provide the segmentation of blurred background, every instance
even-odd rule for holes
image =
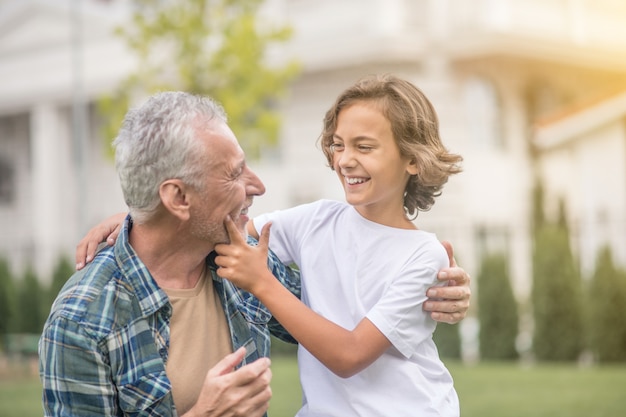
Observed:
[[[342,191],[316,143],[324,114],[337,95],[361,76],[376,73],[392,73],[408,79],[424,91],[438,111],[442,139],[449,149],[464,156],[464,173],[451,178],[431,211],[419,215],[415,224],[453,243],[458,263],[472,275],[472,309],[460,326],[438,326],[440,352],[470,365],[480,360],[549,361],[582,364],[626,362],[626,79],[626,2],[619,0],[136,0],[0,0],[0,329],[6,352],[32,352],[37,340],[17,335],[38,335],[54,295],[73,270],[75,245],[88,229],[111,214],[126,210],[113,165],[110,144],[128,107],[163,89],[185,90],[213,96],[223,103],[250,163],[268,189],[252,206],[252,215],[322,198],[343,199]]]

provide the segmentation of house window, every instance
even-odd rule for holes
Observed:
[[[477,225],[474,231],[474,236],[477,253],[480,259],[488,255],[496,253],[501,253],[508,257],[509,251],[510,232],[506,226],[499,226]]]
[[[20,119],[19,116],[0,116],[0,206],[11,204],[14,200],[16,191],[15,187],[16,177],[15,172],[16,168],[15,164],[17,143],[18,127]]]
[[[500,151],[505,149],[505,143],[502,125],[503,120],[501,101],[498,92],[493,83],[484,78],[475,77],[468,80],[464,87],[465,112],[467,117],[468,135],[471,142],[476,150],[491,150]]]
[[[8,160],[0,155],[0,205],[8,205],[12,203],[14,199],[15,191],[15,186],[14,171],[13,164]]]

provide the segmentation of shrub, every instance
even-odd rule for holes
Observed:
[[[44,318],[43,307],[46,301],[43,295],[39,281],[32,267],[28,266],[22,279],[18,286],[18,291],[17,298],[18,302],[17,315],[19,327],[17,330],[18,333],[42,333]]]
[[[433,335],[433,339],[439,352],[440,358],[461,359],[461,340],[459,328],[459,324],[455,324],[453,325],[445,323],[437,323],[436,329]]]
[[[74,266],[69,260],[66,256],[61,256],[58,261],[56,266],[53,272],[51,283],[48,293],[48,298],[49,300],[48,311],[56,297],[69,278],[74,274],[75,270]]]
[[[298,345],[285,342],[273,336],[271,338],[271,350],[270,355],[271,357],[278,356],[296,356],[297,352]]]
[[[14,305],[15,293],[15,288],[12,274],[11,273],[8,262],[5,258],[0,258],[0,348],[4,344],[6,335],[14,330],[15,304]]]
[[[515,345],[519,327],[518,320],[518,307],[510,282],[506,258],[503,254],[492,254],[483,258],[477,279],[478,291],[477,297],[478,307],[478,316],[480,325],[479,340],[479,350],[481,359],[496,360],[510,360],[519,358]]]
[[[582,290],[579,272],[569,245],[569,234],[562,224],[547,224],[536,230],[533,252],[533,280],[532,297],[534,324],[533,349],[536,359],[546,361],[572,361],[577,359],[582,350],[584,337],[582,315]]]
[[[626,361],[626,312],[626,271],[617,269],[614,264],[610,248],[607,246],[600,250],[596,264],[596,268],[591,280],[589,288],[589,333],[590,347],[596,359],[600,362],[607,362]]]

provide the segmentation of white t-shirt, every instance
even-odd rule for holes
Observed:
[[[298,352],[299,373],[303,391],[303,408],[297,413],[298,417],[336,416],[340,417],[357,416],[459,416],[459,406],[451,375],[439,358],[432,336],[436,324],[422,309],[426,290],[437,282],[436,275],[441,268],[448,266],[448,258],[444,248],[433,234],[418,230],[397,229],[375,223],[364,218],[350,205],[334,201],[324,200],[268,214],[253,219],[258,232],[266,222],[271,221],[270,247],[285,264],[299,264],[302,276],[302,301],[319,314],[351,331],[365,316],[388,338],[393,345],[368,368],[349,378],[339,378],[300,345]]]

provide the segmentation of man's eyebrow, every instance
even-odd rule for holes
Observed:
[[[245,159],[244,159],[240,161],[240,162],[233,166],[233,170],[232,171],[234,175],[238,175],[242,172],[243,172],[247,164]]]

